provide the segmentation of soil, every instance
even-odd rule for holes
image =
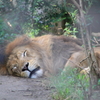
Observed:
[[[53,100],[52,96],[54,92],[55,88],[54,87],[50,87],[50,80],[47,78],[41,78],[35,79],[25,78],[10,76],[0,76],[0,100]],[[94,95],[92,95],[91,100],[100,100],[100,91],[96,90],[94,91],[93,92]]]
[[[10,76],[0,76],[0,100],[53,100],[52,97],[52,95],[54,88],[52,88],[49,86],[49,82],[50,82],[47,78],[43,78],[33,79],[25,78]]]

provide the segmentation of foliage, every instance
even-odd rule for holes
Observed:
[[[12,33],[17,34],[23,34],[29,32],[29,34],[35,35],[39,35],[43,34],[48,31],[52,31],[50,30],[56,25],[54,24],[64,21],[66,22],[66,26],[64,22],[63,30],[65,28],[64,36],[65,35],[69,35],[71,34],[76,35],[76,34],[78,30],[75,26],[75,25],[77,10],[75,10],[75,6],[67,1],[65,0],[46,0],[1,0],[0,3],[0,16],[1,14],[4,18],[3,20],[6,24],[4,25],[8,27],[7,22],[11,22],[9,23],[13,26],[11,28],[10,26],[10,31],[8,28],[8,32],[7,33],[12,34]],[[87,4],[84,7],[86,10],[90,8],[92,4],[93,0],[85,0],[83,1]],[[44,31],[46,32],[41,32]],[[2,27],[4,27],[3,25]],[[4,33],[6,34],[6,32]],[[71,27],[68,27],[69,26]]]
[[[36,6],[36,10],[35,11],[37,11],[37,9],[41,8],[39,9],[41,10],[40,13],[35,13],[36,15],[34,16],[39,16],[38,19],[34,19],[40,24],[52,25],[52,23],[58,22],[63,20],[64,19],[66,18],[64,17],[63,17],[66,12],[67,14],[67,12],[63,5],[61,5],[62,3],[59,4],[59,0],[57,3],[57,0],[50,2],[49,0],[49,2],[45,0],[43,1],[41,0],[41,2],[37,2],[38,4],[38,6]],[[42,4],[40,7],[39,4]]]
[[[56,90],[55,94],[53,94],[53,98],[56,100],[65,100],[63,99],[68,100],[86,100],[85,97],[86,99],[85,94],[87,97],[86,93],[88,89],[89,84],[88,79],[84,76],[86,75],[82,75],[78,73],[77,73],[76,69],[69,68],[65,69],[67,70],[67,72],[62,74],[63,75],[59,75],[55,77],[53,77],[51,81],[52,81],[51,84],[52,82],[52,86],[54,86]]]
[[[66,22],[65,26],[66,26],[64,30],[64,35],[68,36],[69,35],[74,35],[72,36],[76,37],[76,33],[78,33],[78,29],[75,27],[76,19],[77,21],[76,17],[77,11],[78,10],[73,11],[73,13],[71,13],[71,17],[73,20],[73,26],[67,22]]]
[[[10,33],[10,34],[8,33],[9,32],[8,29],[10,30],[10,28],[9,28],[5,24],[2,17],[0,18],[0,44],[2,44],[3,42],[8,42],[10,40],[12,40],[17,35],[13,33]],[[7,31],[8,31],[8,32]]]
[[[13,0],[17,2],[16,3],[15,5],[13,1],[9,1],[1,0],[2,2],[0,4],[0,13],[4,18],[3,22],[7,22],[9,21],[12,26],[10,32],[8,33],[13,33],[17,34],[22,33],[20,34],[27,33],[27,30],[30,29],[32,33],[33,30],[38,30],[39,28],[38,34],[41,30],[44,31],[50,31],[51,28],[54,27],[54,23],[59,22],[67,18],[64,15],[69,12],[67,11],[70,9],[66,10],[65,7],[61,4],[64,3],[56,0],[52,0],[52,2],[48,0],[49,1],[45,0],[17,0],[19,1],[15,0]],[[69,17],[68,20],[69,22]],[[38,35],[37,33],[36,35]]]
[[[66,36],[71,35],[75,37],[76,37],[82,34],[79,33],[81,33],[80,30],[79,21],[80,23],[80,19],[79,16],[80,18],[79,10],[78,12],[77,8],[73,7],[74,9],[74,11],[70,13],[71,15],[72,20],[73,18],[73,24],[72,25],[66,22],[66,26],[64,30],[64,35],[68,35]],[[93,0],[83,0],[82,3],[84,3],[83,8],[84,11],[82,12],[85,14],[85,18],[87,22],[87,27],[93,23],[93,17],[89,15],[87,15],[88,12],[94,2],[97,2]]]

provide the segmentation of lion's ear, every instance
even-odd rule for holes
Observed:
[[[26,50],[22,53],[22,57],[26,57],[27,55],[27,50]]]

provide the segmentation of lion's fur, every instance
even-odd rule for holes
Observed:
[[[76,52],[81,50],[81,47],[79,45],[83,44],[82,43],[80,40],[69,37],[63,36],[44,35],[44,36],[34,38],[30,38],[27,36],[22,36],[17,38],[6,46],[5,53],[6,56],[8,57],[7,62],[7,66],[2,67],[6,69],[7,70],[2,70],[6,72],[8,71],[8,73],[13,75],[14,73],[11,72],[11,65],[12,65],[16,62],[18,62],[19,66],[22,67],[25,62],[27,62],[27,60],[33,60],[33,63],[35,59],[36,61],[39,65],[44,70],[44,74],[47,73],[54,74],[60,70],[63,69],[66,62],[72,53]],[[22,60],[21,55],[21,53],[25,51],[25,50],[29,53],[26,55],[28,55],[30,59],[26,59],[26,58]],[[17,70],[20,72],[21,70],[21,68],[18,67],[20,70]]]
[[[6,65],[7,57],[5,53],[5,47],[1,47],[3,48],[0,48],[0,74],[7,74]]]
[[[73,53],[67,62],[65,66],[65,68],[64,71],[66,68],[67,67],[77,68],[80,69],[81,72],[85,71],[83,70],[89,67],[87,60],[87,57],[84,51],[81,51]],[[94,53],[99,67],[100,69],[100,47],[95,47],[94,49]]]

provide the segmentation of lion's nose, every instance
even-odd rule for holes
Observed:
[[[22,71],[28,70],[29,63],[26,63],[22,69]]]

